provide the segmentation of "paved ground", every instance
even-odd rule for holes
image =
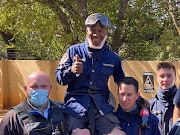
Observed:
[[[9,110],[0,110],[0,122],[2,119],[8,111]]]

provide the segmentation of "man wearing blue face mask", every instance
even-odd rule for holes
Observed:
[[[22,103],[12,108],[5,116],[2,120],[0,124],[0,134],[3,135],[30,135],[34,134],[41,135],[49,135],[53,134],[56,135],[61,135],[66,134],[65,128],[64,130],[65,125],[65,121],[62,109],[60,107],[61,103],[56,101],[51,100],[49,99],[49,95],[51,91],[52,85],[50,84],[50,80],[49,77],[46,73],[39,71],[38,72],[34,72],[29,75],[27,79],[27,83],[24,88],[27,96],[26,100]]]

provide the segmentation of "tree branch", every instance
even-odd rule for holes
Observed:
[[[175,26],[179,34],[180,37],[180,27],[178,23],[177,22],[176,16],[175,16],[172,4],[172,2],[173,1],[169,0],[169,11],[172,18]]]
[[[81,21],[83,25],[85,21],[85,19],[86,19],[88,15],[87,8],[87,0],[77,0],[74,2],[76,2],[78,9],[78,10],[80,13]],[[84,32],[86,28],[84,24],[83,26],[83,30]]]
[[[54,10],[58,17],[60,22],[65,26],[63,28],[66,33],[69,34],[71,33],[70,25],[68,21],[68,19],[66,15],[62,10],[60,6],[60,4],[63,4],[56,0],[36,0],[36,2],[38,2],[49,7]]]
[[[117,27],[114,33],[112,45],[111,46],[113,51],[117,52],[118,53],[119,48],[122,44],[122,40],[121,42],[120,37],[121,36],[123,23],[122,21],[124,18],[126,11],[128,3],[129,0],[121,0],[121,5],[119,9],[119,12],[117,22]]]

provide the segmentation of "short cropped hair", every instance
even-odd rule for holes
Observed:
[[[176,71],[175,67],[172,63],[168,62],[160,62],[157,66],[157,71],[158,71],[163,68],[164,69],[168,69],[166,68],[170,69],[174,69],[173,70],[175,74],[176,77]]]
[[[137,80],[135,78],[131,77],[125,77],[121,79],[118,83],[118,87],[122,86],[120,85],[122,84],[132,85],[131,84],[135,87],[136,94],[137,93],[139,88],[139,84]]]

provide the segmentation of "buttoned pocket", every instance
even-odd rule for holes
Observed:
[[[101,74],[107,76],[105,77],[110,77],[113,73],[114,69],[114,65],[110,64],[103,63],[101,67],[100,66],[100,70]]]

